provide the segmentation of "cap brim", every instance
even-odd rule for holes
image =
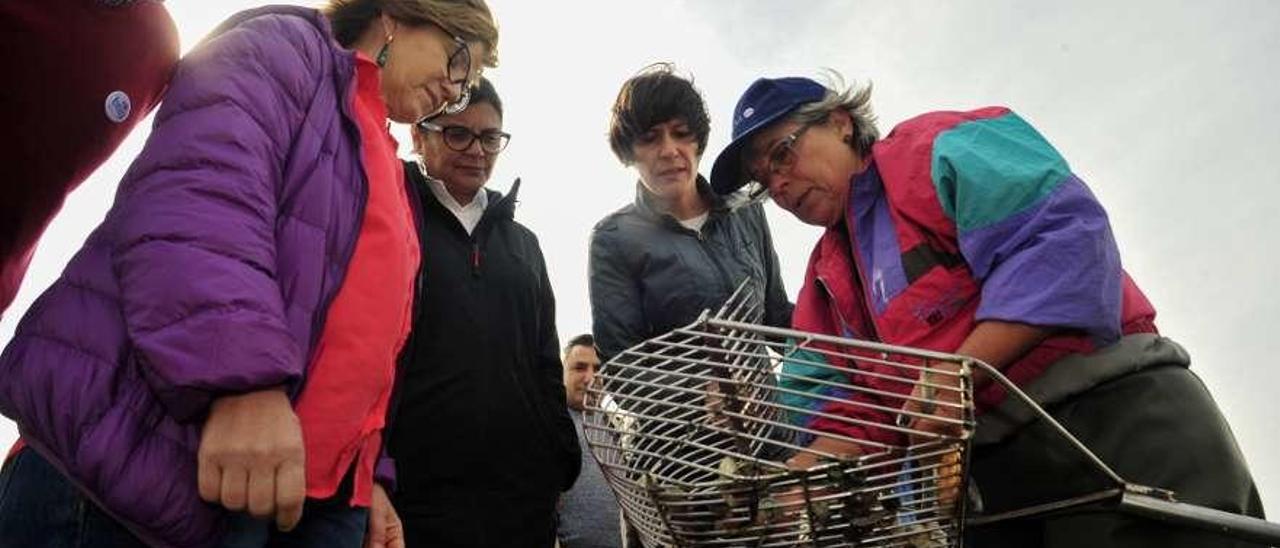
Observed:
[[[716,157],[710,176],[710,183],[713,190],[718,194],[730,194],[742,187],[746,182],[742,172],[740,157],[741,150],[748,139],[740,139],[732,142]]]
[[[715,161],[711,172],[710,183],[713,190],[718,194],[730,194],[741,188],[747,181],[742,169],[741,154],[742,150],[757,133],[792,111],[795,107],[772,114],[754,121],[754,125],[734,140],[721,151]]]

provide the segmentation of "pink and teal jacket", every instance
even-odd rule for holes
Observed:
[[[999,320],[1059,328],[1058,333],[1003,370],[1016,384],[1025,385],[1061,358],[1107,346],[1126,334],[1155,332],[1153,307],[1124,271],[1105,211],[1060,155],[1033,127],[1007,108],[991,107],[968,112],[933,112],[905,121],[873,147],[868,169],[852,178],[845,222],[827,230],[814,249],[792,319],[795,329],[953,353],[980,321]],[[808,427],[886,443],[897,443],[896,433],[872,427],[855,427],[817,417]],[[823,411],[889,425],[894,417],[862,406],[827,403]],[[896,393],[906,393],[911,385],[863,375],[853,382]],[[992,385],[975,395],[981,413],[1004,400],[1004,390]],[[902,404],[897,397],[874,402],[894,409]],[[874,364],[858,363],[860,370],[877,368]],[[881,372],[900,375],[890,367]]]

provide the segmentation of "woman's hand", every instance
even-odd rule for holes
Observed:
[[[364,544],[364,548],[405,548],[402,523],[383,487],[375,482],[373,489],[368,527]]]
[[[922,372],[919,380],[903,407],[904,412],[917,414],[922,416],[902,415],[908,419],[906,426],[915,432],[908,436],[910,445],[916,446],[940,439],[949,440],[960,440],[965,434],[963,401],[961,389],[960,364],[949,362],[933,363]],[[948,505],[957,500],[963,471],[959,445],[955,449],[921,458],[918,463],[923,467],[933,467],[939,504]]]
[[[274,518],[280,531],[291,531],[301,518],[305,496],[305,454],[300,423],[285,392],[279,389],[268,389],[240,395],[225,396],[214,401],[203,429],[198,454],[198,486],[201,498],[208,502],[220,504],[231,511],[247,511],[257,518]]]
[[[936,362],[929,365],[923,370],[908,399],[903,406],[906,427],[914,431],[908,438],[913,446],[942,437],[957,438],[964,436],[963,411],[961,393],[962,388],[960,372],[961,365],[953,362]]]
[[[840,459],[854,459],[861,455],[861,448],[856,442],[820,435],[805,449],[801,451],[786,461],[786,465],[793,470],[805,470],[821,464],[821,459],[827,459],[831,457],[819,453],[826,453]]]

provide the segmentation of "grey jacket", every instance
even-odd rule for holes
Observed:
[[[761,203],[733,204],[714,194],[705,179],[699,176],[698,190],[713,204],[706,222],[699,233],[683,226],[672,216],[657,210],[647,191],[638,183],[636,201],[603,218],[592,231],[589,260],[589,284],[594,336],[604,361],[640,342],[693,322],[703,310],[719,308],[745,278],[756,282],[759,309],[763,310],[766,325],[789,328],[792,308],[780,278],[778,262]]]

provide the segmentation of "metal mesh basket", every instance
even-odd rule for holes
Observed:
[[[745,284],[718,313],[630,349],[611,359],[590,386],[584,424],[586,438],[626,516],[646,546],[959,546],[964,512],[964,473],[974,421],[968,366],[964,358],[755,326],[762,312],[750,306],[752,288]],[[826,442],[839,442],[840,453],[821,449]]]
[[[761,326],[750,284],[744,284],[718,313],[627,350],[609,361],[589,386],[584,425],[585,436],[627,519],[647,546],[774,546],[945,547],[962,545],[962,528],[1077,511],[1121,513],[1270,546],[1280,545],[1280,524],[1177,501],[1175,493],[1125,481],[1016,385],[988,364],[966,357]],[[967,468],[973,430],[972,372],[977,369],[999,384],[1056,432],[1064,450],[1077,452],[1110,485],[1102,490],[996,514],[966,516]]]

